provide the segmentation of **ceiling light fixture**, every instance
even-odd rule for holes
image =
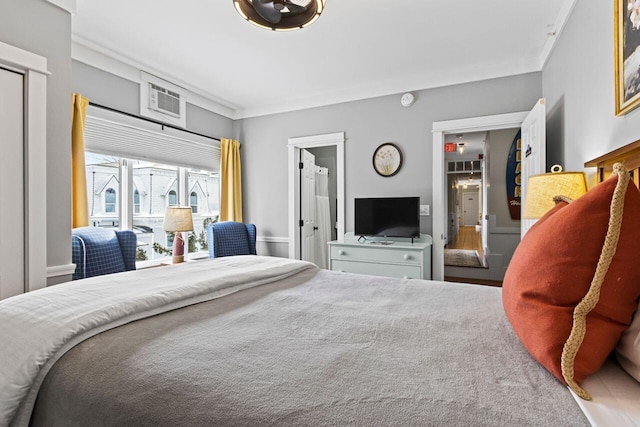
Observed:
[[[244,19],[257,26],[264,29],[276,31],[289,31],[304,28],[310,25],[318,19],[323,11],[325,4],[325,0],[234,0],[234,5],[237,11]]]

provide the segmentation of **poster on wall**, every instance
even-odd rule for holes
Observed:
[[[519,130],[512,143],[508,154],[506,172],[506,181],[507,199],[510,215],[512,220],[520,220],[521,216],[521,131]]]

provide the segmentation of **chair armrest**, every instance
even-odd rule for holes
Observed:
[[[72,263],[74,263],[76,267],[74,272],[72,276],[72,280],[86,278],[86,250],[85,245],[83,239],[76,235],[72,235]]]
[[[116,233],[122,254],[124,260],[125,266],[125,271],[136,270],[136,259],[137,241],[137,237],[133,231],[127,230],[116,230]]]
[[[256,226],[253,224],[246,224],[248,234],[249,242],[249,246],[250,252],[253,256],[257,254],[256,249]]]

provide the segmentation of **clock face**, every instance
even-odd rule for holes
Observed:
[[[402,96],[401,101],[402,106],[403,106],[407,107],[412,105],[414,101],[414,96],[410,93],[406,93]]]

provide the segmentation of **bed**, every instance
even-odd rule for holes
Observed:
[[[617,325],[623,332],[615,353],[609,351],[601,367],[581,383],[592,399],[585,400],[536,359],[515,323],[508,302],[509,289],[438,281],[393,279],[328,271],[302,261],[262,256],[237,256],[125,272],[57,285],[0,301],[0,426],[252,425],[321,426],[345,425],[460,426],[640,426],[640,316],[637,312],[638,294],[627,298],[627,317]],[[637,261],[637,215],[625,215],[620,234],[631,243],[632,250],[618,250],[610,266],[616,282],[630,270],[640,275]],[[584,165],[598,167],[601,182],[614,170],[612,163],[636,156],[630,163],[636,185],[640,172],[640,142]],[[548,264],[517,264],[518,252],[511,261],[536,280],[535,271],[552,270]],[[560,210],[567,213],[581,204],[579,200]],[[588,243],[572,242],[582,252],[588,251]],[[589,232],[572,229],[574,235],[593,237]],[[551,246],[544,244],[537,252],[553,252]],[[537,231],[552,221],[539,220]],[[600,292],[605,306],[611,294]],[[587,210],[594,211],[593,203],[585,202]],[[637,196],[636,209],[640,212],[640,192]],[[570,245],[561,251],[576,250]]]
[[[0,398],[2,425],[328,425],[561,425],[565,426],[604,425],[579,406],[571,392],[535,361],[522,346],[503,313],[500,288],[417,280],[391,279],[326,271],[301,261],[257,256],[224,258],[97,277],[51,287],[0,302],[0,326],[3,338]],[[596,406],[622,397],[605,397],[607,385],[625,375],[612,360],[601,379],[603,392],[594,393]],[[617,416],[629,426],[640,387],[631,382]]]

